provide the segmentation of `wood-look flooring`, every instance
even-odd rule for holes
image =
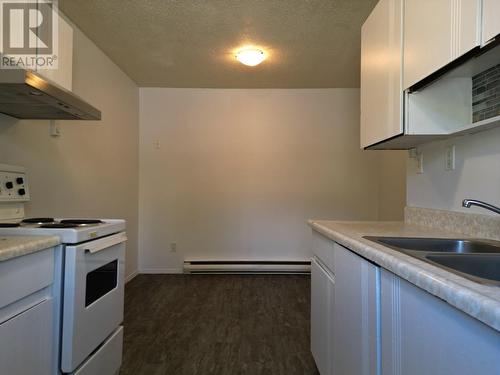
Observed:
[[[310,350],[310,277],[298,275],[140,275],[126,285],[125,298],[125,329],[123,361],[120,375],[318,375]]]

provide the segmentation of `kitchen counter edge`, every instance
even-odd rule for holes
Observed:
[[[8,260],[27,255],[56,246],[60,244],[60,240],[58,236],[0,236],[0,262],[8,261]]]

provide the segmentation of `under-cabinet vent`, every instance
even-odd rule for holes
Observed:
[[[202,261],[186,260],[183,267],[184,273],[195,274],[310,274],[310,261]]]

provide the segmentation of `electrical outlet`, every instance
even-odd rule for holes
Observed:
[[[175,242],[171,242],[170,245],[170,251],[172,252],[176,252],[177,248],[177,243]]]
[[[446,146],[445,159],[445,170],[449,171],[454,170],[455,170],[455,145],[451,145],[447,147]]]
[[[416,162],[417,160],[417,174],[423,174],[424,172],[424,162],[423,153],[421,150],[417,155]]]
[[[50,120],[49,125],[49,132],[50,136],[54,137],[58,137],[61,136],[61,131],[59,125],[59,123],[55,120]]]

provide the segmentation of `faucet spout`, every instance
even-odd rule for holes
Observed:
[[[487,210],[500,214],[500,207],[498,207],[482,201],[471,199],[464,199],[462,203],[462,206],[466,208],[470,208],[472,206],[476,206],[481,207]]]

